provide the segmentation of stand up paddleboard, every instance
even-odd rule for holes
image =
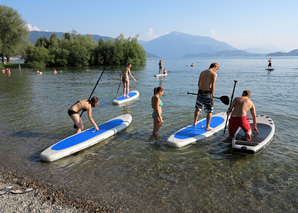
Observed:
[[[265,70],[272,71],[276,69],[273,68],[268,68]]]
[[[138,96],[139,98],[139,92],[136,90],[132,91],[131,91],[128,96],[129,96],[128,98],[123,96],[121,96],[113,100],[113,104],[119,105],[133,100],[137,98]]]
[[[154,75],[154,77],[161,77],[169,75],[167,74],[158,74]]]
[[[94,145],[101,141],[102,141],[114,135],[119,132],[128,127],[132,120],[132,116],[128,114],[124,114],[108,121],[100,125],[98,125],[99,131],[96,131],[94,127],[88,129],[80,133],[71,136],[67,138],[62,140],[43,151],[40,155],[41,160],[51,162],[62,158],[75,153],[82,150]]]
[[[225,112],[221,112],[213,115],[210,124],[211,127],[215,129],[211,130],[207,130],[205,129],[206,125],[206,118],[199,121],[198,122],[196,126],[190,125],[183,128],[179,130],[170,136],[167,141],[167,144],[174,147],[182,147],[191,144],[195,143],[197,141],[201,140],[210,136],[222,129],[224,128],[226,119],[227,117]]]
[[[254,154],[261,151],[262,150],[269,145],[273,138],[275,131],[275,125],[273,121],[270,117],[263,115],[258,115],[257,118],[257,128],[259,132],[260,133],[256,134],[253,133],[251,141],[246,141],[245,139],[245,135],[244,131],[240,128],[238,128],[238,129],[232,140],[232,146],[234,151],[249,153]],[[252,120],[248,120],[251,125],[251,129],[252,128],[253,122]]]

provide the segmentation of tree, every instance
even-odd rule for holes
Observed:
[[[9,7],[2,5],[0,5],[0,55],[2,59],[2,62],[4,62],[4,57],[6,57],[8,62],[10,57],[15,56],[21,53],[25,47],[26,45],[26,40],[28,37],[29,33],[26,24],[19,14],[16,11]]]

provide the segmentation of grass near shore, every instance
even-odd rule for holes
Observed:
[[[22,68],[28,68],[28,65],[24,63],[9,63],[3,64],[5,63],[0,63],[0,68],[19,68],[19,64],[21,67]]]

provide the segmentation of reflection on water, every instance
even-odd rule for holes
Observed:
[[[298,112],[294,110],[289,114],[289,109],[296,109],[297,92],[297,70],[292,67],[297,58],[278,58],[274,60],[276,64],[275,70],[269,73],[265,70],[267,63],[265,58],[226,59],[203,58],[193,67],[188,67],[195,59],[163,59],[165,65],[170,72],[167,77],[156,78],[158,60],[148,61],[145,67],[132,67],[132,75],[138,80],[131,82],[130,89],[140,91],[140,98],[123,105],[113,105],[112,102],[119,87],[119,76],[124,66],[112,67],[106,70],[94,93],[100,100],[100,105],[93,110],[93,116],[97,123],[102,123],[122,114],[131,114],[133,119],[131,125],[124,131],[92,147],[60,160],[50,163],[41,162],[38,157],[42,151],[51,145],[75,133],[71,120],[67,114],[67,109],[77,100],[88,98],[104,67],[72,68],[62,68],[63,72],[55,75],[51,69],[42,70],[44,75],[37,75],[36,70],[24,69],[12,69],[10,77],[0,75],[0,148],[0,160],[2,164],[23,174],[63,187],[84,197],[107,205],[116,211],[129,212],[202,212],[206,211],[229,212],[247,211],[262,212],[294,212],[297,207],[297,163],[298,145],[296,141],[298,134],[292,127],[298,125]],[[177,149],[163,144],[173,132],[192,123],[195,100],[195,96],[188,96],[187,92],[197,92],[197,83],[200,72],[208,67],[214,61],[218,62],[221,68],[218,72],[215,96],[232,95],[234,80],[238,80],[234,96],[239,96],[244,89],[251,89],[252,99],[256,106],[257,114],[268,114],[276,123],[276,133],[270,146],[260,154],[248,155],[232,152],[230,143],[224,142],[227,136],[221,131],[214,135],[193,145]],[[160,145],[156,145],[156,140],[151,138],[153,128],[151,102],[153,89],[158,86],[164,87],[165,92],[162,98],[164,123],[160,130]],[[215,99],[215,113],[227,110],[227,106]],[[92,126],[85,112],[82,117],[86,129]],[[201,113],[200,118],[205,117],[205,113]],[[121,84],[118,95],[122,89]]]

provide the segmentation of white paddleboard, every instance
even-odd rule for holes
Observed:
[[[126,98],[128,97],[121,96],[113,100],[113,104],[119,105],[133,100],[139,97],[139,92],[136,90],[132,91],[131,91],[128,96],[130,97]]]
[[[154,77],[161,77],[169,75],[167,74],[158,74],[154,75]]]
[[[112,136],[121,131],[129,126],[132,120],[132,116],[128,114],[124,114],[114,118],[98,126],[99,130],[96,132],[94,127],[88,129],[80,133],[75,134],[67,138],[60,141],[43,151],[40,155],[41,160],[51,162],[62,158],[75,153],[82,150],[94,145],[101,141],[102,141]]]
[[[257,128],[259,132],[259,134],[255,134],[253,133],[251,141],[246,141],[245,139],[245,135],[244,131],[240,128],[238,128],[238,129],[232,140],[232,146],[234,151],[244,152],[249,153],[255,154],[255,153],[259,152],[269,145],[273,138],[275,131],[275,125],[273,121],[270,117],[263,115],[258,115],[257,118]],[[252,128],[253,122],[252,120],[248,120],[251,125],[251,129]]]
[[[196,126],[190,125],[187,126],[179,130],[170,136],[167,141],[167,144],[174,147],[182,147],[196,142],[212,135],[220,130],[224,128],[226,119],[227,117],[225,112],[221,112],[213,115],[210,124],[211,127],[215,129],[211,130],[205,130],[206,124],[206,118],[199,121],[198,122]]]

